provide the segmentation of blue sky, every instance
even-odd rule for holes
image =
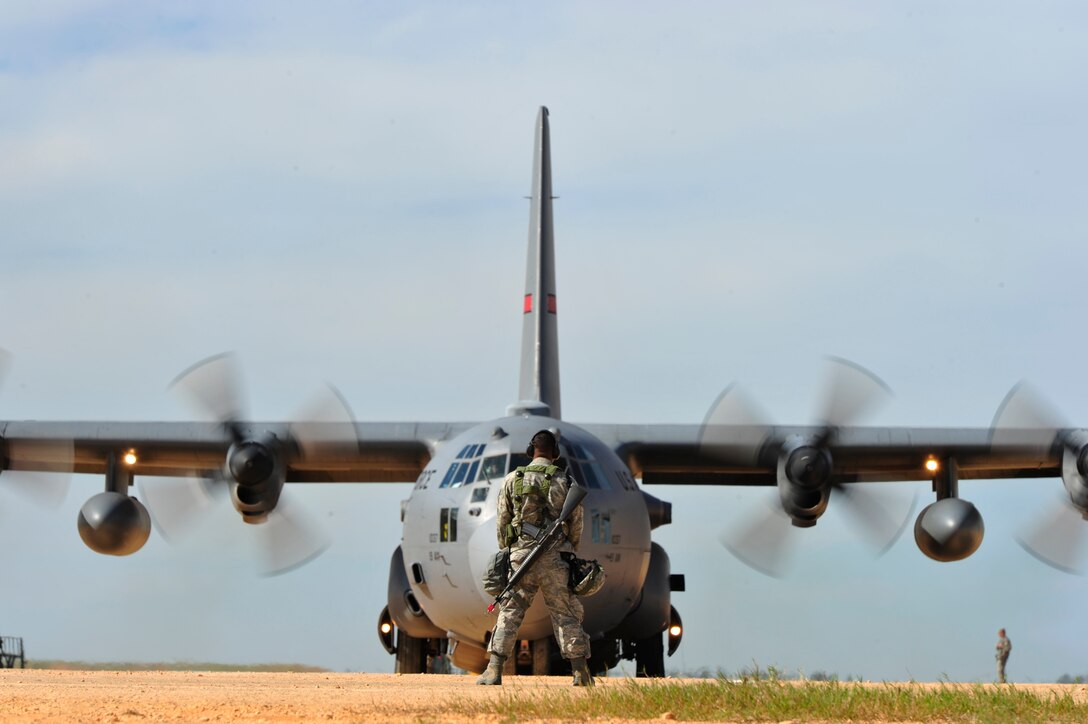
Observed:
[[[361,420],[483,420],[499,415],[515,397],[532,128],[539,104],[552,111],[564,414],[573,422],[698,422],[724,385],[739,379],[781,423],[805,423],[814,415],[822,354],[846,356],[876,371],[897,393],[874,424],[985,427],[1011,384],[1028,377],[1070,418],[1083,422],[1088,393],[1081,369],[1086,180],[1085,11],[1079,4],[680,3],[666,9],[634,3],[471,4],[233,3],[70,3],[10,5],[0,15],[1,344],[15,355],[0,401],[2,419],[187,420],[165,385],[188,364],[228,348],[241,355],[254,418],[286,419],[324,379],[336,382]],[[716,538],[762,505],[759,491],[651,488],[674,505],[676,525],[656,531],[689,588],[676,599],[689,633],[672,670],[762,665],[890,679],[989,679],[996,628],[1006,626],[1015,644],[1009,675],[1033,681],[1086,672],[1077,644],[1088,633],[1078,612],[1088,584],[1037,565],[1012,540],[1061,488],[1058,480],[962,483],[987,522],[986,542],[971,560],[947,566],[929,562],[905,539],[879,563],[870,559],[833,508],[805,540],[794,578],[766,580],[731,559]],[[39,512],[0,488],[5,596],[0,608],[1,633],[25,636],[34,658],[299,661],[340,669],[391,670],[374,634],[405,486],[319,486],[298,493],[334,536],[332,549],[307,569],[269,581],[256,576],[246,531],[232,510],[219,511],[193,540],[172,548],[156,538],[128,560],[94,556],[75,535],[75,514],[101,481],[78,477],[61,511]]]

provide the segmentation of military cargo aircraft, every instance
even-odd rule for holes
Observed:
[[[213,420],[199,423],[0,422],[0,477],[68,471],[105,476],[105,489],[84,503],[77,528],[86,545],[104,555],[129,555],[143,547],[154,524],[168,536],[217,491],[225,492],[245,522],[278,529],[270,569],[275,573],[300,565],[321,551],[319,537],[304,527],[288,505],[287,482],[415,482],[401,508],[402,538],[391,554],[387,605],[378,617],[378,636],[400,672],[427,672],[447,656],[455,666],[477,673],[487,665],[486,645],[494,622],[480,577],[497,544],[494,521],[497,487],[507,473],[526,462],[525,445],[536,431],[549,428],[559,436],[564,464],[576,481],[587,488],[581,556],[602,562],[608,577],[602,590],[583,601],[594,670],[605,671],[623,658],[635,660],[639,675],[663,676],[665,658],[680,646],[684,627],[671,595],[684,589],[684,576],[672,573],[667,552],[652,539],[652,530],[671,522],[671,505],[643,491],[641,484],[765,486],[776,491],[781,520],[801,528],[814,526],[833,498],[851,511],[880,548],[895,541],[908,524],[866,501],[861,483],[930,480],[935,498],[914,521],[915,541],[924,554],[938,561],[964,560],[979,547],[985,527],[977,509],[958,495],[958,481],[965,478],[1062,477],[1075,513],[1088,514],[1088,432],[1064,427],[1023,386],[1013,389],[990,429],[874,428],[854,424],[887,390],[875,376],[850,362],[836,361],[819,425],[783,427],[765,422],[736,387],[727,389],[699,425],[575,425],[561,415],[549,113],[541,107],[536,121],[526,285],[519,303],[523,320],[520,384],[517,400],[498,418],[483,422],[357,423],[335,394],[310,420],[274,423],[249,422],[240,407],[232,358],[222,355],[199,363],[176,378],[175,387]],[[514,666],[519,672],[544,675],[563,672],[546,610],[539,597],[526,617]],[[758,518],[723,542],[752,567],[775,575],[775,529],[769,520]],[[1029,540],[1024,544],[1050,564],[1063,567],[1060,556]],[[48,497],[45,477],[22,482]],[[130,493],[138,476],[146,506]],[[171,486],[196,476],[202,483]]]

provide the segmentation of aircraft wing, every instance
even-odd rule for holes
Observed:
[[[4,469],[27,471],[106,474],[111,454],[117,459],[129,452],[136,456],[133,471],[136,475],[187,477],[221,469],[233,440],[232,435],[223,425],[211,423],[153,422],[9,422],[0,422],[0,454]],[[287,482],[412,482],[420,475],[439,443],[469,427],[469,423],[354,423],[354,431],[337,423],[307,423],[304,430],[289,423],[243,423],[233,431],[239,438],[263,438],[270,434],[293,444],[285,445]]]
[[[110,452],[120,456],[132,450],[138,461],[134,471],[139,475],[184,477],[221,468],[233,439],[221,425],[210,423],[167,422],[11,422],[0,422],[0,449],[5,469],[106,474]],[[1026,430],[1021,437],[1008,430],[995,442],[989,429],[926,428],[841,428],[828,445],[833,455],[835,480],[843,482],[930,480],[925,461],[955,459],[960,479],[1060,477],[1062,462],[1060,431]],[[703,445],[703,425],[623,425],[593,424],[581,426],[614,449],[635,475],[648,484],[775,485],[777,458],[788,440],[814,437],[822,431],[815,427],[740,427],[720,430],[715,438],[733,442],[722,445]],[[354,437],[319,423],[309,425],[308,436],[327,442],[287,457],[287,482],[412,482],[422,472],[438,444],[469,428],[473,423],[354,423]],[[246,423],[241,428],[247,438],[271,433],[285,441],[297,436],[291,423]],[[1037,444],[1041,436],[1055,441],[1049,448]]]
[[[889,549],[910,525],[912,513],[903,517],[875,497],[841,484],[895,481],[931,481],[936,501],[926,506],[914,521],[914,539],[920,550],[934,561],[956,561],[970,556],[982,542],[984,526],[980,512],[969,502],[959,497],[958,482],[963,479],[1060,478],[1070,499],[1056,507],[1016,541],[1035,558],[1063,572],[1084,571],[1079,555],[1088,503],[1088,431],[1050,424],[1054,418],[1029,395],[1009,395],[990,429],[904,428],[836,426],[786,427],[753,424],[727,425],[588,425],[583,427],[611,447],[644,484],[728,485],[777,486],[776,505],[730,526],[719,540],[742,563],[769,576],[783,575],[788,554],[787,527],[811,528],[826,509],[833,489],[839,490],[845,516],[879,554]],[[670,518],[670,508],[653,498],[659,517]]]
[[[932,458],[943,468],[953,459],[960,479],[1060,477],[1062,473],[1062,430],[1005,430],[995,439],[990,429],[853,427],[836,429],[826,444],[833,461],[833,479],[840,483],[925,480],[935,477],[925,464]],[[586,425],[582,426],[610,446],[646,484],[727,485],[776,485],[778,460],[791,441],[816,439],[827,431],[817,427],[739,426],[715,428],[712,433],[713,444],[702,444],[708,429],[700,425]]]

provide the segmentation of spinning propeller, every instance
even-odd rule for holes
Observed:
[[[0,447],[0,488],[10,491],[39,506],[51,508],[58,508],[67,497],[74,460],[74,444],[72,440],[7,443]],[[17,469],[19,459],[40,459],[52,461],[57,469],[51,472],[41,472]],[[0,348],[0,386],[1,388],[10,368],[11,354]]]
[[[1012,388],[1001,404],[993,420],[991,439],[996,444],[1015,445],[1047,454],[1060,446],[1062,457],[1062,479],[1068,495],[1055,500],[1037,523],[1025,526],[1016,537],[1018,544],[1028,553],[1045,564],[1063,572],[1080,575],[1085,574],[1088,533],[1088,432],[1070,428],[1063,416],[1024,381]]]
[[[852,526],[879,556],[891,548],[909,525],[916,499],[904,518],[895,512],[897,507],[875,491],[874,487],[836,482],[833,454],[838,429],[850,426],[892,397],[888,385],[864,368],[841,358],[829,358],[828,372],[816,428],[776,441],[770,420],[735,384],[726,389],[710,409],[701,428],[701,447],[705,453],[745,467],[764,465],[777,468],[778,494],[766,509],[734,529],[723,531],[719,540],[735,557],[753,569],[775,578],[784,575],[793,548],[798,544],[796,528],[812,527],[826,509],[832,489]]]
[[[288,463],[304,463],[330,454],[349,455],[359,451],[354,418],[344,398],[333,387],[327,385],[290,427],[286,440],[245,420],[239,370],[233,354],[222,354],[208,358],[185,370],[171,384],[171,388],[198,413],[219,422],[231,443],[221,470],[196,471],[200,479],[166,479],[140,486],[157,529],[166,540],[176,540],[190,532],[218,499],[227,496],[246,522],[253,524],[259,541],[263,574],[277,576],[306,564],[326,550],[330,543],[325,532],[285,488]]]

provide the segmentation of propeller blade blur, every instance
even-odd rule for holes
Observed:
[[[266,523],[255,526],[259,544],[262,574],[266,576],[280,575],[297,569],[309,563],[321,555],[330,545],[330,541],[322,528],[285,489],[275,510],[270,513]]]
[[[754,464],[758,459],[760,452],[770,435],[771,429],[768,415],[749,398],[738,385],[734,384],[727,387],[718,397],[708,411],[700,430],[700,446],[706,454],[741,464]]]
[[[0,476],[0,487],[10,491],[31,503],[40,507],[56,509],[60,507],[66,498],[70,485],[70,473],[42,473],[22,471],[4,471]]]
[[[305,458],[324,457],[358,453],[359,443],[354,414],[340,391],[330,384],[326,384],[295,418],[301,421],[292,423],[291,431]]]
[[[235,355],[229,352],[215,355],[198,362],[181,373],[168,385],[196,413],[227,425],[245,418],[241,388],[241,377]]]
[[[788,518],[777,505],[777,501],[768,501],[768,505],[760,512],[756,512],[740,525],[723,531],[718,540],[734,557],[753,570],[773,578],[782,578],[789,572],[794,555],[796,530],[792,527]]]
[[[1025,381],[1021,381],[1012,388],[1003,400],[995,414],[991,426],[991,443],[999,445],[1016,445],[1044,451],[1050,450],[1061,429],[1067,427],[1064,417],[1033,387]]]
[[[1085,565],[1086,541],[1088,537],[1088,523],[1073,506],[1064,501],[1056,501],[1048,512],[1016,538],[1018,544],[1028,553],[1041,562],[1057,570],[1074,575],[1084,575],[1086,571]]]
[[[877,484],[855,484],[836,485],[833,490],[841,495],[832,497],[832,505],[842,512],[849,523],[874,551],[877,557],[884,555],[894,546],[913,521],[919,500],[919,492],[916,487],[908,505],[899,491]]]
[[[148,482],[138,477],[136,484],[140,499],[148,510],[156,530],[167,543],[175,544],[191,534],[216,503],[226,498],[228,483],[219,480],[194,477],[190,478],[161,478]]]
[[[12,467],[6,468],[0,467],[0,488],[6,489],[36,505],[49,508],[58,508],[66,498],[74,465],[74,443],[70,440],[9,445],[6,451],[0,450],[0,460]],[[19,470],[19,459],[33,459],[47,462],[56,468],[55,472],[43,472]],[[11,367],[12,354],[0,347],[0,388],[2,388]]]
[[[818,417],[819,423],[832,429],[855,424],[869,414],[891,399],[892,393],[888,385],[870,371],[853,362],[837,357],[828,357],[823,397],[820,407],[821,413]]]
[[[74,442],[70,440],[11,443],[6,453],[11,467],[0,472],[0,488],[10,491],[33,504],[48,508],[57,508],[63,503],[67,496],[74,467]],[[19,470],[19,460],[45,461],[55,470],[50,472]]]
[[[180,374],[170,385],[192,408],[224,424],[237,444],[271,445],[270,455],[287,457],[293,454],[288,440],[265,439],[255,442],[246,439],[245,416],[240,371],[234,354],[224,352],[199,362]],[[245,527],[257,541],[261,572],[265,575],[277,575],[291,571],[313,560],[330,545],[325,533],[287,492],[281,478],[275,488],[278,498],[264,520]],[[319,456],[325,465],[336,454],[354,456],[358,451],[355,422],[349,406],[337,390],[328,385],[304,410],[299,422],[291,424],[291,438],[303,458]],[[213,491],[233,491],[234,479],[218,480],[214,478],[202,481],[189,481],[183,486],[164,486],[159,490],[147,485],[153,519],[167,538],[185,533],[210,505]],[[238,485],[257,485],[252,481],[238,480]]]

